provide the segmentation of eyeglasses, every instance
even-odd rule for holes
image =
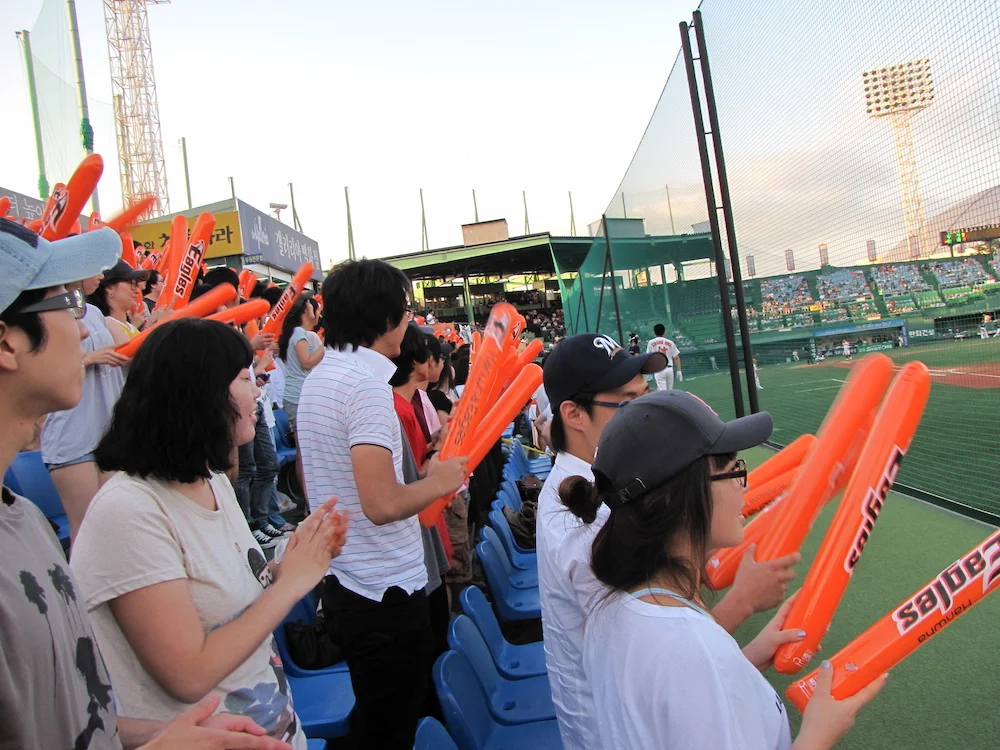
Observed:
[[[86,299],[81,287],[72,291],[50,297],[20,309],[19,313],[36,313],[63,310],[72,310],[75,319],[82,319],[86,313]]]
[[[734,468],[732,471],[711,475],[710,478],[713,481],[719,481],[731,479],[737,479],[743,488],[747,488],[747,482],[748,472],[746,464],[744,460],[740,459],[735,462]]]
[[[628,399],[620,402],[594,401],[591,403],[595,406],[599,406],[614,409],[618,409],[623,407],[630,403],[632,399]]]

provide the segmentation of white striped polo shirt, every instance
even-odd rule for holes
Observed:
[[[349,513],[350,519],[346,543],[340,556],[331,561],[330,571],[346,589],[374,601],[381,601],[387,589],[396,586],[410,594],[427,584],[419,522],[416,516],[379,526],[372,523],[362,511],[351,463],[351,448],[360,445],[375,445],[391,450],[397,483],[403,484],[402,463],[402,438],[389,381],[397,368],[389,359],[371,349],[362,347],[353,352],[327,349],[324,358],[307,376],[300,395],[296,423],[306,488],[312,509],[333,495],[339,498],[337,507]]]

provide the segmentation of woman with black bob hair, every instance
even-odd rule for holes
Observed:
[[[136,354],[109,430],[94,453],[101,469],[116,472],[93,499],[73,549],[72,564],[114,683],[120,716],[167,721],[209,694],[219,695],[224,710],[251,716],[270,736],[303,750],[306,742],[271,634],[294,605],[321,581],[329,564],[344,544],[346,520],[333,509],[332,499],[315,510],[290,539],[279,564],[268,563],[251,533],[225,473],[236,459],[236,446],[254,439],[258,389],[251,375],[252,349],[245,337],[227,325],[198,319],[184,319],[157,327]]]
[[[701,592],[708,583],[702,574],[713,550],[738,545],[743,539],[742,512],[747,469],[736,453],[763,443],[773,431],[770,414],[760,413],[725,423],[699,398],[681,391],[656,391],[621,406],[603,432],[593,466],[595,484],[576,476],[563,481],[559,500],[588,525],[594,522],[602,502],[611,510],[599,532],[585,526],[573,532],[591,536],[591,572],[606,588],[604,595],[585,603],[584,667],[594,691],[603,748],[744,748],[748,750],[829,749],[853,726],[855,715],[885,685],[885,676],[847,700],[837,701],[831,697],[832,667],[824,661],[817,686],[793,745],[784,705],[761,672],[771,666],[777,647],[803,639],[805,632],[781,630],[792,600],[788,599],[758,636],[742,650],[710,613]]]
[[[296,428],[297,409],[302,387],[307,375],[324,357],[325,349],[318,335],[313,331],[319,319],[318,303],[314,297],[304,295],[289,311],[285,318],[278,342],[280,358],[285,366],[285,382],[283,400],[283,407],[289,418],[292,430]]]

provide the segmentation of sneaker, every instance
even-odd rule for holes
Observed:
[[[269,537],[277,539],[286,536],[286,532],[278,529],[268,522],[261,526],[259,530]]]
[[[296,525],[286,522],[277,527],[277,530],[283,534],[287,534],[292,532],[296,529]]]
[[[278,543],[278,538],[270,536],[260,529],[254,529],[252,532],[254,538],[262,548],[267,549],[274,547]]]

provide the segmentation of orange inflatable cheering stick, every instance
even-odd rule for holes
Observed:
[[[175,262],[173,258],[174,250],[180,251],[187,246],[188,234],[188,221],[185,216],[178,214],[171,221],[170,237],[166,241],[159,255],[151,254],[147,259],[151,268],[159,272],[164,280],[164,286],[156,305],[154,309],[162,309],[174,304],[173,290],[174,286],[174,279],[171,275]]]
[[[171,250],[169,254],[169,264],[166,268],[167,287],[163,290],[167,297],[166,307],[174,303],[179,309],[188,303],[201,267],[201,263],[209,243],[215,223],[214,215],[210,213],[202,213],[197,219],[191,231],[190,238],[185,241],[183,234],[171,237]]]
[[[852,696],[922,646],[987,596],[1000,588],[1000,531],[993,531],[989,537],[946,568],[832,657],[834,672],[832,696],[839,700]],[[817,672],[815,671],[788,687],[785,695],[800,711],[804,710],[815,691]]]
[[[225,323],[229,323],[240,325],[256,320],[268,312],[270,305],[266,300],[260,299],[255,299],[218,313],[208,316],[207,319]]]
[[[489,393],[509,340],[511,327],[517,315],[516,309],[508,303],[499,303],[493,307],[483,335],[478,354],[472,363],[463,393],[454,410],[449,426],[449,431],[441,450],[441,459],[445,460],[463,455],[467,441],[471,440],[488,406]],[[420,522],[426,527],[432,527],[449,498],[440,498],[419,514]]]
[[[253,271],[249,269],[243,269],[239,275],[239,297],[247,301],[250,295],[257,284],[257,278]]]
[[[744,539],[740,544],[734,547],[717,550],[710,559],[706,567],[706,574],[713,587],[718,591],[732,585],[744,555],[751,545],[758,544],[773,527],[775,521],[779,514],[777,512],[783,503],[795,501],[787,492],[762,509],[744,528]]]
[[[911,362],[905,365],[893,383],[876,417],[859,460],[797,598],[787,616],[783,628],[807,631],[806,639],[779,647],[773,665],[779,673],[792,674],[799,671],[811,660],[828,628],[876,522],[921,419],[930,391],[930,376],[927,367],[919,362]]]
[[[788,494],[795,501],[783,503],[771,528],[758,547],[756,559],[761,561],[774,560],[799,550],[822,506],[831,499],[845,470],[850,471],[852,467],[845,467],[845,458],[871,424],[871,415],[882,400],[893,373],[891,360],[884,354],[872,354],[867,356],[852,370],[821,427],[814,446],[803,463],[801,472]]]
[[[7,217],[11,206],[11,202],[9,197],[4,196],[0,196],[0,217]]]
[[[122,213],[106,222],[105,225],[110,227],[119,232],[123,231],[139,221],[140,217],[151,209],[155,202],[155,197],[148,196],[139,200],[125,209]]]
[[[273,308],[261,331],[266,334],[271,334],[276,337],[281,334],[283,322],[288,313],[304,290],[306,284],[314,272],[313,264],[305,263],[299,268]]]
[[[742,514],[745,519],[749,519],[758,513],[780,496],[788,491],[798,477],[800,469],[796,467],[762,484],[750,486],[748,479],[748,487],[744,494],[744,505]]]
[[[773,479],[801,465],[816,442],[816,437],[810,434],[803,434],[749,473],[747,485],[748,489],[761,486]]]
[[[103,158],[97,154],[89,154],[80,164],[71,177],[67,185],[57,185],[45,207],[42,218],[42,227],[41,236],[48,240],[57,240],[66,237],[71,231],[85,205],[95,190],[103,172]]]
[[[149,333],[164,323],[187,317],[204,317],[218,312],[219,307],[230,304],[236,299],[237,291],[232,285],[223,283],[215,287],[184,307],[176,310],[162,320],[157,325],[145,330],[124,344],[115,349],[118,353],[128,357],[133,356]]]

